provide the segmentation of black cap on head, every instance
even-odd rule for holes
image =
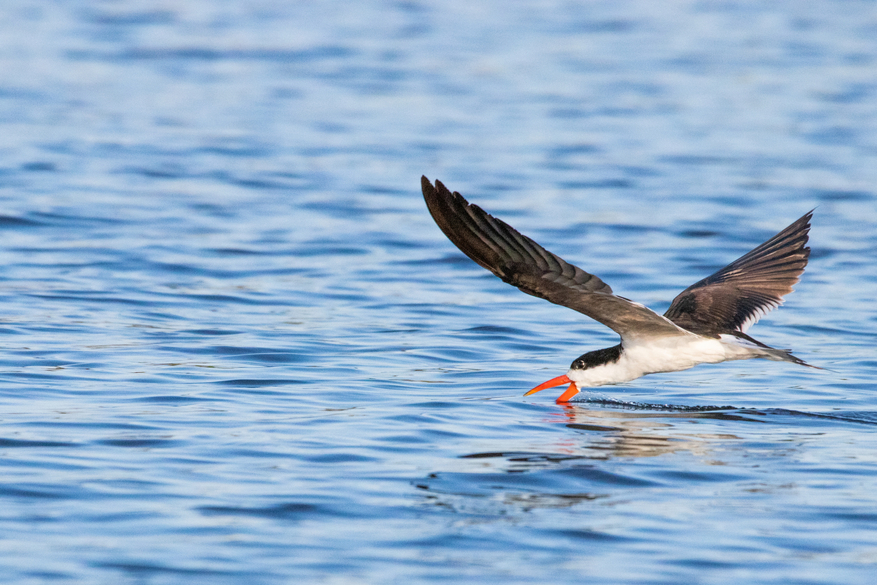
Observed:
[[[620,358],[622,350],[621,344],[608,348],[592,351],[584,354],[575,360],[571,365],[570,369],[577,370],[585,370],[602,365],[615,362]]]

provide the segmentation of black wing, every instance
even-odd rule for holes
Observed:
[[[812,210],[772,238],[714,274],[690,286],[676,297],[664,316],[683,328],[696,333],[713,335],[738,331],[743,333],[762,316],[783,303],[783,296],[793,291],[793,285],[797,283],[807,264],[810,250],[807,246]]]
[[[438,180],[434,187],[424,175],[422,179],[422,189],[428,209],[441,230],[463,253],[504,281],[529,294],[572,309],[591,317],[628,339],[658,335],[686,335],[679,327],[642,305],[612,294],[611,288],[600,279],[567,262],[548,251],[504,222],[490,215],[476,205],[470,204],[457,192],[452,193]]]

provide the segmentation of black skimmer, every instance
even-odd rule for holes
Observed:
[[[614,294],[611,288],[599,278],[565,261],[455,192],[451,192],[437,179],[434,187],[424,175],[421,188],[428,208],[439,228],[464,254],[506,282],[529,294],[575,310],[605,325],[620,335],[620,343],[612,347],[588,352],[573,361],[567,373],[537,386],[524,395],[568,383],[570,387],[557,399],[558,403],[567,402],[583,388],[627,382],[648,374],[684,370],[699,364],[756,358],[790,362],[814,368],[786,350],[773,348],[750,337],[745,332],[765,314],[783,304],[783,296],[791,292],[806,267],[810,251],[807,244],[812,210],[770,239],[712,275],[688,287],[677,296],[663,316],[638,303]]]

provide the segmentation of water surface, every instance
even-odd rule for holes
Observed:
[[[869,2],[783,3],[443,3],[440,7],[414,2],[242,4],[202,1],[161,5],[145,2],[37,5],[12,1],[0,7],[0,126],[1,455],[0,565],[7,583],[391,583],[395,582],[864,583],[877,572],[877,318],[873,307],[877,275],[876,12]],[[794,351],[826,372],[761,361],[705,366],[599,389],[568,406],[555,405],[550,390],[524,399],[525,390],[564,371],[578,354],[617,343],[612,332],[578,314],[520,294],[462,256],[434,225],[418,192],[421,173],[444,182],[569,260],[602,277],[618,293],[663,311],[678,291],[736,258],[815,206],[810,266],[788,303],[749,331],[759,340]]]

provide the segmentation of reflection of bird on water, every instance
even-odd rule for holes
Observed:
[[[611,502],[613,496],[631,489],[652,487],[656,484],[648,476],[636,472],[636,467],[606,465],[602,462],[620,459],[633,460],[688,452],[707,466],[724,466],[719,454],[726,450],[717,447],[729,443],[739,443],[742,439],[730,433],[711,433],[703,431],[705,419],[759,422],[757,414],[740,415],[736,410],[707,411],[699,410],[592,410],[578,404],[564,404],[560,412],[552,412],[542,422],[561,424],[572,431],[547,444],[526,437],[511,443],[503,440],[504,451],[483,451],[460,456],[449,468],[431,473],[413,484],[424,494],[426,503],[464,513],[485,514],[495,518],[498,509],[516,508],[525,511],[540,508],[564,508],[594,502]]]

